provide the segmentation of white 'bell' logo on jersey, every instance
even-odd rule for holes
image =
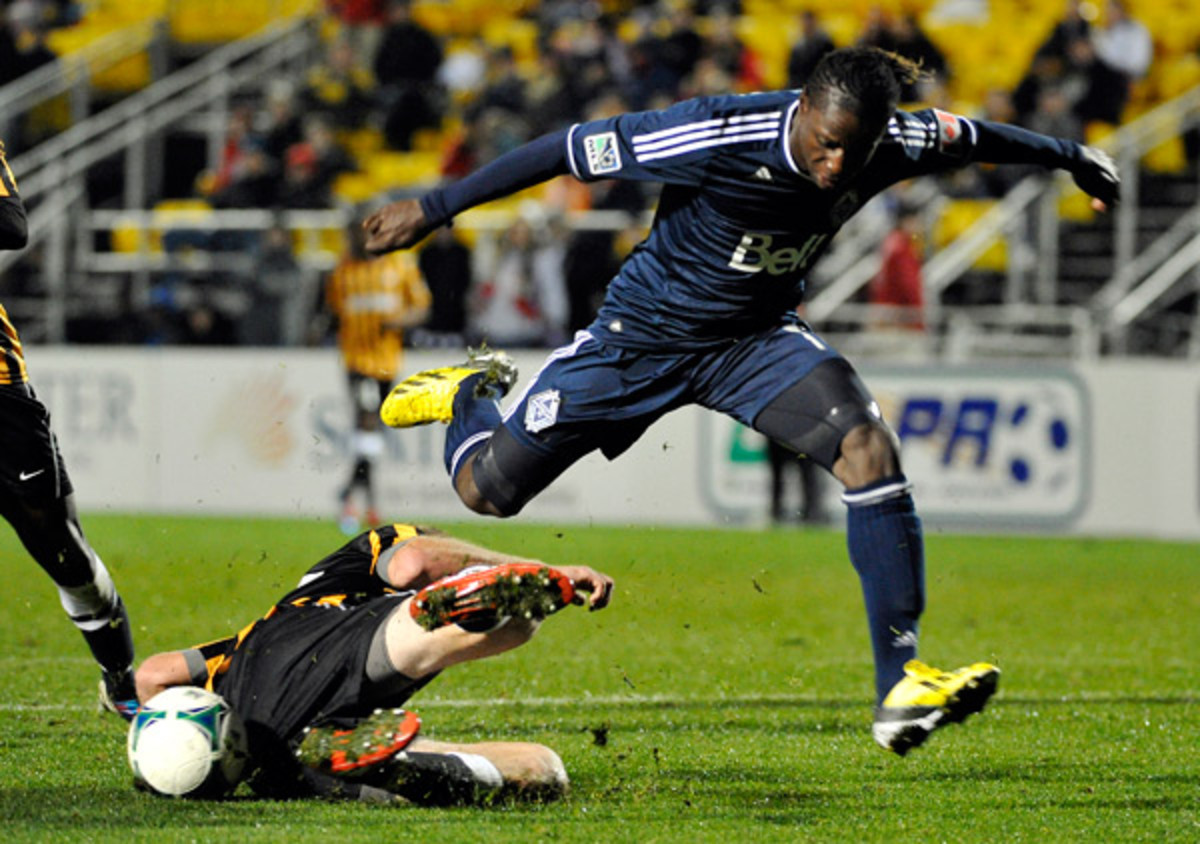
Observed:
[[[548,428],[555,424],[561,401],[559,390],[550,389],[536,394],[530,397],[528,402],[524,420],[525,428],[532,433],[536,433]]]

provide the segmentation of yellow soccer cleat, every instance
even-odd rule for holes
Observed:
[[[511,358],[501,351],[485,349],[468,350],[468,359],[465,364],[422,371],[406,378],[393,388],[380,409],[380,417],[385,424],[394,428],[403,428],[439,422],[448,423],[453,417],[454,401],[463,382],[474,377],[474,393],[477,398],[487,395],[497,399],[503,397],[517,380],[517,369]]]
[[[872,735],[879,745],[902,756],[909,750],[922,744],[933,731],[945,725],[960,722],[973,713],[980,712],[997,689],[1000,671],[996,666],[985,663],[976,663],[949,673],[943,672],[916,660],[911,660],[904,665],[906,676],[892,688],[881,706],[876,709]]]

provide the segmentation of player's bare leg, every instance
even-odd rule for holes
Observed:
[[[566,793],[569,780],[560,756],[547,746],[525,742],[445,742],[417,735],[422,725],[415,713],[395,709],[377,711],[347,731],[324,726],[306,730],[297,750],[298,760],[327,783],[321,790],[336,794],[343,789],[329,787],[330,778],[354,784],[360,800],[364,797],[362,789],[369,789],[372,803],[398,798],[421,805],[457,805],[487,803],[496,799],[512,797],[527,800],[554,800]]]
[[[843,438],[839,456],[832,468],[832,473],[848,490],[860,488],[898,474],[899,468],[895,438],[890,430],[882,426],[863,424],[854,428]]]
[[[531,640],[541,621],[522,619],[514,619],[489,632],[470,632],[456,625],[447,625],[430,631],[423,628],[413,619],[409,607],[413,599],[409,598],[389,618],[386,635],[388,657],[397,672],[415,679],[424,677],[456,664],[491,657],[522,645]]]
[[[473,754],[485,759],[495,766],[503,781],[501,793],[531,799],[551,800],[565,795],[570,781],[559,754],[547,746],[526,742],[489,742],[459,743],[438,741],[419,736],[408,747],[411,752]]]
[[[420,719],[412,712],[380,709],[349,730],[324,726],[307,730],[297,754],[306,767],[421,804],[438,805],[486,802],[505,795],[529,799],[555,799],[565,792],[568,780],[560,758],[552,749],[537,744],[516,742],[449,743],[417,737]],[[516,563],[468,570],[434,582],[390,612],[383,633],[390,670],[417,680],[459,663],[490,657],[524,644],[533,636],[543,618],[574,601],[573,582],[555,569],[537,563]]]

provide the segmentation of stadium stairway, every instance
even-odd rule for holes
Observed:
[[[1088,305],[1095,295],[1114,272],[1113,259],[1114,235],[1112,217],[1097,217],[1089,221],[1064,221],[1060,235],[1059,286],[1059,305]],[[1194,160],[1183,169],[1173,172],[1155,172],[1143,168],[1140,172],[1138,190],[1139,204],[1136,252],[1140,252],[1156,240],[1186,211],[1200,202],[1200,173]]]

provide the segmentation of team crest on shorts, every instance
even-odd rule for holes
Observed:
[[[615,133],[611,132],[585,136],[583,141],[586,154],[589,172],[594,176],[617,171],[621,169],[621,160]]]
[[[560,394],[558,390],[552,389],[535,394],[529,398],[524,420],[525,428],[532,433],[537,433],[554,425],[556,421],[560,405]]]

